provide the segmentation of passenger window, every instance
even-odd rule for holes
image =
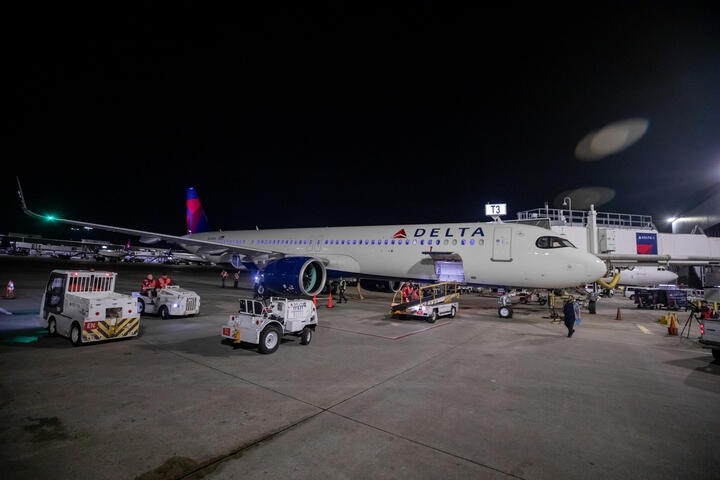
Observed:
[[[246,301],[244,300],[240,300],[239,304],[239,308],[238,312],[241,313],[245,313],[247,312],[246,307]]]
[[[254,313],[257,315],[261,315],[263,311],[263,305],[259,302],[254,302]]]

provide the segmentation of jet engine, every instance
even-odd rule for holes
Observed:
[[[308,257],[287,257],[268,263],[263,272],[263,282],[265,287],[273,292],[294,295],[313,295],[322,292],[326,279],[326,270],[324,265],[319,259]]]
[[[368,291],[379,292],[393,293],[399,291],[403,282],[397,281],[380,280],[366,279],[360,279],[360,287]]]

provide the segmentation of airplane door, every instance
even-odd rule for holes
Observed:
[[[495,226],[493,234],[493,242],[492,261],[503,261],[507,262],[512,261],[511,251],[512,227],[506,226]]]

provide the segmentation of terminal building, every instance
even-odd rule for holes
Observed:
[[[605,212],[598,212],[591,206],[589,211],[552,209],[547,206],[542,208],[518,212],[516,222],[533,224],[550,229],[571,241],[576,247],[595,254],[617,266],[629,266],[646,263],[666,264],[679,275],[679,282],[693,288],[720,286],[720,237],[708,235],[707,231],[714,232],[717,228],[711,215],[705,215],[704,227],[676,229],[673,221],[673,233],[663,233],[658,230],[651,216]],[[720,224],[720,218],[715,218]]]

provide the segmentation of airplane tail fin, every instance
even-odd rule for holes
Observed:
[[[207,218],[196,191],[194,187],[187,188],[186,207],[187,229],[187,233],[201,233],[209,230],[209,226]]]

